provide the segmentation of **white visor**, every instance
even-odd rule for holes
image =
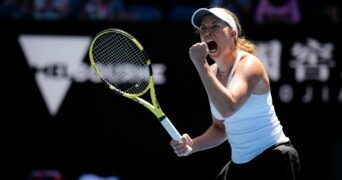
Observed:
[[[236,31],[236,37],[238,37],[238,33],[236,24],[234,18],[228,13],[224,10],[225,9],[214,7],[216,8],[211,8],[209,9],[205,8],[201,8],[195,11],[192,16],[191,20],[192,24],[195,28],[200,29],[200,27],[201,21],[204,16],[208,14],[212,14],[214,15],[228,24],[232,29]]]

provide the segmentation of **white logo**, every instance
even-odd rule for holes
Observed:
[[[85,56],[87,53],[91,38],[87,36],[67,36],[45,35],[20,35],[18,39],[19,42],[30,67],[35,71],[35,78],[49,111],[51,115],[55,115],[58,111],[61,104],[72,82],[68,75],[76,73],[79,69]]]
[[[101,83],[100,79],[95,74],[91,66],[83,62],[83,60],[87,54],[89,46],[91,42],[91,37],[85,36],[71,36],[49,35],[20,35],[18,39],[19,42],[30,67],[35,73],[35,78],[51,116],[56,115],[72,82],[82,83],[88,81],[95,83]],[[166,68],[165,64],[156,63],[152,65],[154,79],[155,85],[161,85],[166,83],[166,79],[165,74]],[[122,70],[129,72],[134,72],[138,69],[132,68],[126,68]]]
[[[282,45],[280,41],[278,40],[269,40],[271,41],[260,42],[256,42],[258,50],[258,56],[263,63],[267,71],[269,76],[272,81],[278,81],[280,78],[280,69],[281,69],[280,65],[281,61]]]
[[[291,49],[291,53],[294,57],[294,59],[290,61],[290,66],[295,69],[296,80],[299,82],[306,80],[317,80],[323,82],[327,81],[330,76],[330,68],[335,67],[335,61],[333,57],[334,44],[330,43],[326,43],[324,44],[317,41],[316,39],[308,38],[306,44],[300,43],[301,42],[296,42]]]

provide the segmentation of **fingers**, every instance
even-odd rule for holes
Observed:
[[[191,48],[190,46],[189,53],[190,57],[192,61],[196,63],[197,61],[201,61],[205,60],[208,54],[208,48],[206,44],[207,43],[202,42],[200,43],[198,43],[194,44]]]
[[[186,134],[185,133],[182,137],[182,141],[180,142],[173,140],[170,142],[170,145],[173,149],[176,155],[180,157],[189,155],[191,153],[192,149],[189,142],[191,141],[191,138]]]
[[[179,156],[179,157],[183,155],[186,144],[184,142],[180,142],[173,140],[172,140],[170,144],[177,156]]]

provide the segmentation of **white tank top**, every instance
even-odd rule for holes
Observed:
[[[212,115],[216,118],[224,121],[225,129],[232,151],[231,158],[234,163],[239,164],[245,163],[251,160],[269,147],[275,144],[289,141],[289,138],[285,136],[282,127],[275,112],[270,91],[264,94],[252,94],[247,100],[234,114],[227,118],[223,117],[209,100]],[[238,54],[228,78],[227,86],[228,86],[232,78],[233,73],[242,56],[244,52],[239,50]],[[249,58],[253,58],[253,55],[247,54]],[[217,73],[217,69],[216,67],[215,73]]]

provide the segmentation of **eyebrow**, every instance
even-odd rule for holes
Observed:
[[[216,19],[209,24],[220,24],[218,23],[227,24],[221,20],[217,18],[218,19]],[[203,26],[203,22],[202,24],[203,20],[200,25],[201,26]]]

